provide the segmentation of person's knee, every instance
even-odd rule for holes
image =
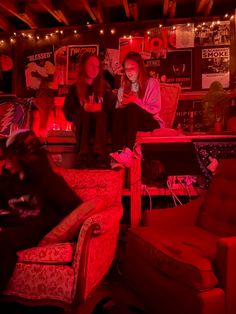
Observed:
[[[130,103],[126,106],[125,110],[126,109],[128,115],[132,115],[132,116],[137,114],[139,109],[138,105],[134,103]]]

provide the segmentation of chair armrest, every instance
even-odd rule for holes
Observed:
[[[54,264],[64,264],[72,262],[73,255],[75,247],[76,246],[72,243],[54,243],[56,244],[47,245],[40,247],[35,247],[24,250],[18,251],[17,254],[18,259],[17,260],[18,263],[31,263]]]
[[[95,289],[104,277],[108,271],[115,255],[116,248],[118,240],[120,221],[123,211],[121,203],[116,203],[109,207],[105,208],[102,212],[92,215],[84,222],[78,237],[77,245],[73,263],[75,275],[80,280],[75,279],[75,282],[78,281],[78,286],[74,288],[79,291],[78,295],[80,295],[81,299],[80,301],[85,301],[93,289]]]
[[[163,226],[161,227],[169,226],[167,227],[176,226],[190,226],[195,224],[203,200],[203,196],[202,196],[186,204],[174,207],[154,210],[146,210],[143,215],[143,225],[148,226]]]
[[[222,238],[217,241],[216,254],[216,263],[217,271],[219,278],[220,285],[225,292],[225,298],[226,302],[227,314],[236,314],[236,297],[235,299],[236,291],[236,270],[235,266],[236,256],[236,237],[229,237],[227,238]]]

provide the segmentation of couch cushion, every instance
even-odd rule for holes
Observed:
[[[150,266],[164,273],[170,277],[183,283],[197,290],[202,291],[213,288],[217,283],[217,279],[212,268],[212,260],[215,254],[217,237],[212,236],[206,232],[194,227],[180,230],[158,230],[153,227],[139,227],[129,230],[127,242],[127,254],[134,254],[140,258],[144,259]]]
[[[68,215],[55,227],[40,241],[38,245],[41,246],[49,244],[73,241],[78,234],[81,227],[84,221],[91,215],[105,209],[112,201],[108,198],[96,198],[85,202],[80,205]]]
[[[49,245],[41,247],[36,247],[24,250],[17,252],[18,259],[17,262],[26,263],[33,263],[58,264],[64,264],[69,263],[72,261],[74,249],[75,245],[71,243],[59,243],[57,244]]]
[[[205,196],[201,209],[198,220],[198,225],[202,228],[223,237],[228,236],[236,236],[236,192],[236,159],[229,159],[227,160],[222,160],[219,165],[216,173]]]

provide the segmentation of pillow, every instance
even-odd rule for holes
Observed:
[[[94,199],[87,201],[83,203],[75,209],[69,214],[56,226],[39,242],[38,246],[42,246],[54,243],[58,243],[67,242],[73,241],[78,234],[81,227],[84,221],[90,216],[95,213],[99,212],[107,207],[108,203],[107,199],[102,198],[98,199],[99,198],[94,198]]]

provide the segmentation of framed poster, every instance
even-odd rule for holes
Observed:
[[[175,83],[180,84],[182,89],[191,89],[192,87],[192,50],[188,49],[190,50],[182,50],[168,51],[166,59],[161,59],[159,76],[161,82],[171,83]]]
[[[119,49],[120,55],[119,60],[121,65],[122,63],[124,58],[129,51],[134,51],[142,54],[144,42],[144,37],[130,37],[126,38],[122,37],[123,38],[119,38]]]
[[[223,47],[221,48],[214,48],[202,49],[202,84],[202,88],[205,89],[209,88],[212,82],[215,81],[219,81],[225,89],[229,87],[230,77],[230,48],[228,47]]]
[[[47,80],[51,80],[53,76],[55,71],[54,58],[54,50],[53,46],[46,46],[40,48],[36,50],[29,50],[25,52],[25,82],[27,90],[35,92],[39,90],[43,81]]]
[[[67,80],[67,85],[69,85],[73,84],[76,80],[77,79],[79,63],[82,55],[86,53],[90,54],[94,54],[98,55],[99,51],[99,46],[94,44],[90,44],[92,45],[71,45],[67,46],[67,77],[66,82]]]
[[[230,45],[230,21],[221,21],[217,22],[207,22],[201,25],[197,25],[195,28],[195,45],[198,46],[215,46]]]

